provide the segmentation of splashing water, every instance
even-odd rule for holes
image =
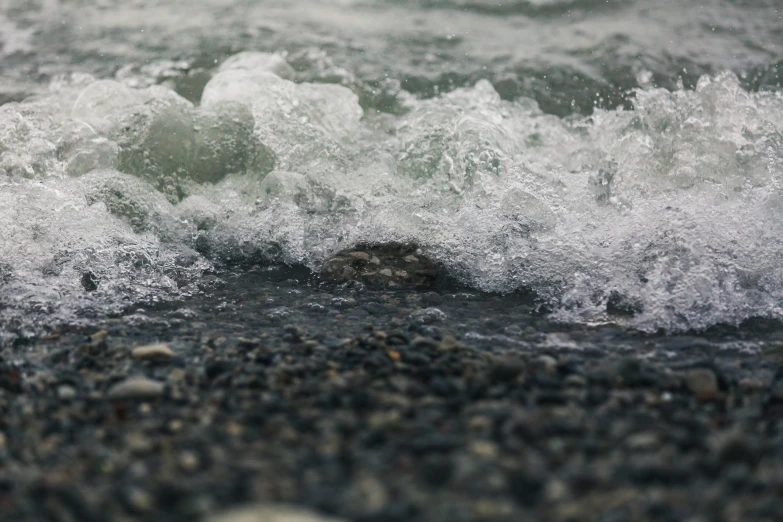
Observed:
[[[31,329],[54,322],[79,322],[121,311],[127,304],[175,298],[198,292],[214,263],[241,260],[284,262],[318,268],[333,253],[359,243],[413,242],[463,282],[486,291],[532,290],[558,321],[611,320],[644,330],[702,329],[718,323],[738,323],[753,316],[783,318],[783,215],[779,178],[783,172],[783,95],[767,92],[748,93],[732,73],[701,77],[695,90],[637,89],[633,109],[597,110],[589,117],[560,118],[543,113],[532,99],[503,101],[487,80],[425,101],[404,97],[399,116],[363,110],[355,93],[340,85],[292,82],[290,67],[281,56],[244,53],[225,62],[207,84],[197,106],[162,85],[134,89],[123,82],[74,73],[54,79],[47,94],[0,106],[0,321],[7,331]]]

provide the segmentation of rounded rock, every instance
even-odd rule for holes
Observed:
[[[168,360],[175,356],[175,352],[165,343],[158,343],[156,344],[142,346],[134,348],[131,352],[132,357],[136,359],[147,360]]]
[[[165,388],[164,383],[142,377],[134,377],[125,380],[112,386],[107,393],[107,398],[112,400],[131,399],[151,399],[159,397],[163,395]]]
[[[714,372],[706,368],[698,368],[689,371],[685,377],[686,386],[699,400],[708,400],[716,398],[719,394],[718,380]]]
[[[261,504],[232,510],[215,515],[206,518],[206,522],[340,522],[341,519],[337,519],[320,515],[314,512],[308,510],[286,506]]]

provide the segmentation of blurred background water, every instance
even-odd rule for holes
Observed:
[[[230,55],[247,49],[289,53],[303,80],[359,83],[365,104],[384,107],[383,87],[394,81],[416,96],[429,96],[461,86],[469,86],[482,78],[489,79],[503,98],[533,97],[545,112],[563,116],[573,113],[589,114],[595,105],[610,108],[629,103],[628,89],[653,85],[675,90],[679,82],[692,89],[701,75],[732,70],[749,90],[780,88],[783,63],[783,16],[776,0],[655,0],[521,0],[517,1],[461,0],[300,0],[289,2],[246,0],[202,0],[183,7],[181,2],[153,0],[1,0],[0,5],[0,100],[18,99],[47,86],[52,76],[77,69],[103,77],[143,69],[143,76],[158,81],[172,78],[191,97],[198,88],[198,79],[188,86],[179,76],[212,69]]]

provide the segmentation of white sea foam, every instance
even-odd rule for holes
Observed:
[[[596,110],[592,117],[566,120],[542,113],[533,100],[502,101],[488,81],[429,100],[411,102],[411,111],[401,116],[364,114],[353,91],[338,85],[298,84],[269,72],[286,69],[276,59],[231,59],[207,84],[199,107],[161,86],[134,89],[117,82],[76,75],[54,81],[49,95],[0,106],[0,321],[11,328],[34,327],[42,321],[73,321],[114,311],[133,301],[175,298],[193,291],[211,263],[243,258],[305,264],[315,269],[334,252],[358,243],[413,242],[468,284],[489,291],[533,290],[559,320],[591,322],[612,319],[644,330],[704,328],[720,322],[736,323],[753,316],[781,318],[783,291],[783,199],[779,193],[783,167],[783,97],[776,93],[747,93],[731,73],[702,78],[695,90],[639,90],[633,110]]]

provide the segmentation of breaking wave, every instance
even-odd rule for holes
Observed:
[[[78,323],[122,311],[128,304],[177,298],[199,292],[216,264],[237,261],[298,263],[317,270],[334,253],[358,244],[413,243],[463,283],[491,292],[532,291],[555,319],[571,322],[613,321],[646,331],[702,329],[718,323],[738,323],[750,317],[783,318],[783,199],[780,187],[783,164],[783,96],[779,93],[745,91],[733,73],[702,77],[694,90],[639,89],[633,93],[634,109],[596,110],[590,117],[543,114],[534,100],[504,101],[487,80],[425,101],[400,93],[395,114],[363,110],[355,93],[342,85],[292,82],[292,69],[282,56],[243,52],[227,60],[208,82],[197,106],[164,86],[138,87],[77,73],[55,78],[47,94],[0,106],[0,323],[6,331],[33,329],[55,322]]]

